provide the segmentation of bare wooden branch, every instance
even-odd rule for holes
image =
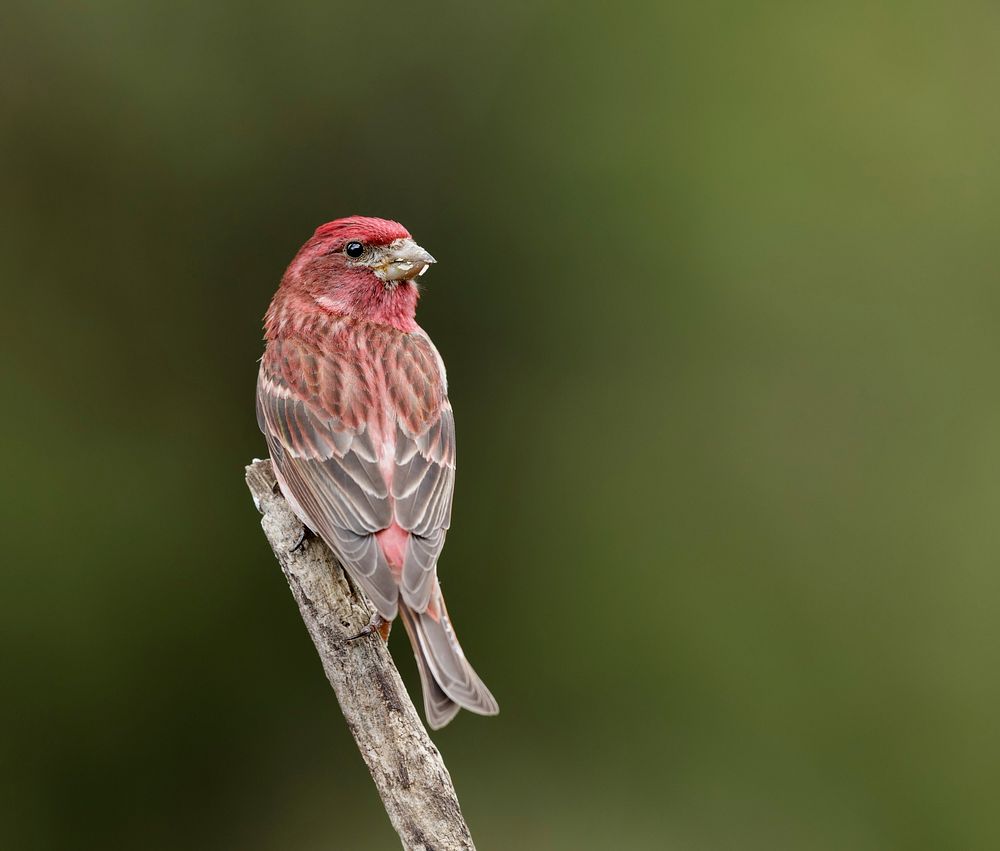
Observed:
[[[246,481],[262,518],[261,525],[284,573],[351,732],[368,767],[392,823],[407,851],[447,851],[475,848],[442,756],[430,739],[402,683],[385,644],[376,633],[355,641],[347,641],[369,623],[374,608],[361,592],[349,584],[337,560],[321,540],[313,538],[293,552],[304,529],[276,488],[270,460],[256,461],[246,468]]]

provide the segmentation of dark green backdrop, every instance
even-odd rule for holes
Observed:
[[[252,414],[261,317],[287,261],[319,222],[357,212],[400,219],[437,258],[419,314],[447,360],[461,450],[453,529],[440,567],[452,612],[469,654],[502,703],[498,720],[464,716],[437,736],[481,849],[884,850],[1000,847],[1000,578],[1000,394],[1000,110],[1000,14],[995,3],[412,3],[14,2],[6,4],[0,40],[0,365],[3,565],[0,598],[0,845],[12,849],[377,849],[398,847],[259,526],[242,480],[244,463],[265,451]],[[393,635],[397,658],[414,682],[403,635]]]

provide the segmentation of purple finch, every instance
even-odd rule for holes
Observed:
[[[498,704],[466,659],[453,630],[435,571],[450,523],[455,471],[455,432],[443,361],[426,333],[416,324],[417,280],[435,261],[398,222],[353,216],[320,226],[291,262],[265,316],[266,347],[258,377],[256,417],[265,436],[280,489],[300,520],[332,549],[356,584],[364,590],[386,624],[400,614],[418,660],[428,724],[436,730],[448,723],[461,707],[486,716],[498,713]]]

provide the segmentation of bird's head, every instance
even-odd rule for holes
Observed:
[[[369,217],[353,216],[322,224],[299,251],[286,272],[282,282],[282,289],[299,300],[312,301],[318,308],[327,312],[393,325],[401,330],[411,331],[416,327],[414,317],[418,293],[416,279],[425,273],[435,259],[412,239],[408,231],[397,222]]]

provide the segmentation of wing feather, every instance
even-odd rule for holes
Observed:
[[[405,335],[366,326],[363,344],[347,351],[292,337],[270,341],[262,361],[257,394],[258,423],[266,436],[278,476],[305,516],[301,519],[328,543],[386,618],[395,617],[400,586],[405,602],[418,613],[426,610],[436,584],[436,567],[450,523],[455,471],[454,421],[437,355],[429,341],[418,335]],[[381,369],[396,432],[391,487],[382,472],[380,451],[367,425],[380,394],[372,374]],[[410,534],[400,577],[393,573],[374,535],[395,522]],[[366,369],[361,358],[368,356],[377,367]]]
[[[270,345],[262,361],[257,394],[258,421],[266,437],[277,474],[305,516],[300,518],[332,548],[384,617],[393,618],[397,612],[398,584],[373,534],[392,523],[392,507],[386,483],[379,467],[377,454],[365,422],[347,425],[319,401],[318,394],[323,363],[315,349],[303,341],[284,340]]]
[[[417,434],[412,434],[402,422],[398,428],[396,447],[396,468],[392,484],[392,494],[395,500],[394,512],[398,523],[411,534],[402,574],[402,595],[407,604],[417,612],[426,610],[436,583],[436,564],[444,545],[447,530],[450,526],[455,470],[455,448],[454,421],[450,405],[445,401],[437,418]]]

